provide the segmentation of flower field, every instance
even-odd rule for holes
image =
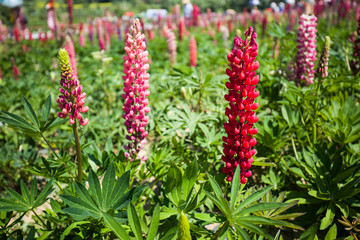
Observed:
[[[42,28],[26,26],[20,15],[12,26],[0,23],[0,239],[149,239],[169,240],[212,239],[293,239],[356,240],[360,235],[360,5],[355,1],[316,1],[303,7],[289,5],[282,11],[262,9],[217,12],[199,8],[194,4],[190,18],[183,15],[179,4],[165,15],[150,19],[139,13],[116,16],[108,12],[75,23],[72,14],[72,1],[68,0],[68,22],[60,22],[52,5],[47,10],[47,21]]]

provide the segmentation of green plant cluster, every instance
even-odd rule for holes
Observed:
[[[90,121],[88,125],[79,129],[83,166],[83,182],[76,181],[74,139],[67,121],[56,117],[57,107],[55,103],[58,93],[60,77],[56,58],[59,47],[55,41],[39,42],[6,43],[1,45],[0,61],[3,77],[0,81],[0,190],[0,239],[219,239],[356,239],[358,221],[360,204],[360,133],[359,76],[353,75],[347,63],[351,56],[351,44],[347,41],[353,30],[348,22],[342,22],[337,26],[329,26],[325,19],[319,19],[318,32],[318,53],[322,49],[326,35],[331,37],[329,77],[316,79],[313,85],[303,87],[287,80],[287,65],[296,54],[296,34],[282,26],[271,24],[264,38],[258,37],[260,69],[259,95],[257,150],[252,169],[253,175],[246,185],[241,185],[238,173],[230,185],[221,170],[223,124],[226,120],[224,95],[227,91],[225,84],[228,78],[225,72],[228,63],[226,59],[234,32],[226,43],[219,32],[213,39],[198,28],[189,31],[197,40],[198,67],[189,67],[189,37],[178,43],[177,63],[171,68],[166,55],[167,49],[166,39],[159,34],[147,43],[150,60],[150,114],[148,144],[145,148],[150,158],[145,162],[126,162],[123,150],[126,132],[122,115],[122,59],[124,43],[112,38],[111,51],[101,54],[96,46],[76,47],[79,78],[87,95],[86,102],[90,109],[86,116]],[[21,73],[17,81],[12,78],[10,56],[14,56]],[[274,43],[279,44],[279,56],[275,58]],[[261,25],[255,27],[261,37]],[[26,46],[29,51],[22,52],[22,45]]]

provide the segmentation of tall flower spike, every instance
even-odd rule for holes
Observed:
[[[352,70],[354,75],[357,75],[360,71],[360,18],[359,16],[358,22],[358,26],[356,32],[356,34],[353,34],[353,36],[351,40],[353,44],[353,59],[350,64]]]
[[[230,68],[226,69],[226,72],[229,77],[229,82],[225,83],[230,92],[224,96],[225,100],[229,102],[229,107],[225,108],[225,113],[229,120],[223,124],[227,135],[223,137],[223,154],[222,159],[226,164],[221,170],[228,175],[227,180],[232,182],[234,171],[239,164],[240,165],[241,183],[245,184],[247,180],[253,173],[249,170],[253,161],[252,156],[257,152],[253,148],[257,143],[254,136],[259,130],[252,125],[258,121],[258,117],[256,116],[254,111],[258,108],[259,104],[254,102],[255,98],[259,96],[259,91],[255,91],[255,87],[259,81],[259,77],[255,72],[259,66],[259,62],[254,60],[258,53],[258,44],[255,41],[257,36],[251,26],[244,34],[246,39],[242,40],[240,37],[235,37],[232,51],[226,56],[230,64]]]
[[[191,37],[189,43],[190,60],[190,65],[194,67],[196,67],[197,59],[197,46],[196,39],[193,37]]]
[[[307,85],[313,84],[315,70],[314,67],[316,60],[316,34],[317,18],[312,15],[306,15],[304,14],[300,16],[299,26],[297,36],[298,49],[296,63],[297,63],[296,70],[297,68],[296,75],[297,81],[303,82]]]
[[[171,66],[175,65],[176,61],[177,49],[176,37],[173,31],[165,28],[164,30],[164,34],[167,39],[168,49],[169,58],[170,64]]]
[[[86,93],[84,91],[82,94],[82,86],[77,78],[73,73],[68,52],[64,49],[60,49],[59,54],[60,65],[61,79],[60,84],[61,86],[59,90],[61,94],[57,100],[56,100],[61,111],[57,113],[58,117],[63,118],[69,117],[69,122],[72,126],[77,119],[82,126],[85,126],[89,121],[87,118],[83,120],[81,113],[85,113],[89,110],[89,106],[84,106],[85,102]]]
[[[123,147],[127,150],[125,153],[125,157],[130,161],[134,160],[146,142],[146,137],[148,133],[145,129],[149,120],[149,116],[144,115],[150,111],[150,107],[147,106],[149,102],[147,98],[150,94],[149,87],[149,80],[150,75],[146,72],[149,68],[148,59],[148,51],[146,51],[145,35],[141,33],[141,26],[139,20],[136,19],[130,29],[130,33],[127,33],[125,48],[126,55],[123,56],[124,63],[124,67],[123,71],[125,75],[122,77],[124,81],[123,94],[124,101],[123,110],[125,113],[123,116],[128,134],[126,137],[129,141],[129,143]],[[147,160],[147,156],[145,154],[142,158],[143,161]]]
[[[71,35],[66,35],[65,40],[64,47],[65,49],[68,53],[70,59],[71,65],[73,72],[74,77],[78,78],[77,77],[77,71],[75,55],[75,50],[73,42],[70,36]]]
[[[320,58],[319,67],[318,65],[317,73],[321,74],[322,78],[324,78],[328,76],[328,63],[329,59],[330,43],[330,38],[331,37],[327,36],[325,38],[325,44],[322,52]]]

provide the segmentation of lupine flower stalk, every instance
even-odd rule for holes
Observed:
[[[319,65],[317,71],[320,75],[321,73],[322,78],[324,78],[328,76],[328,63],[329,59],[330,43],[330,38],[331,37],[327,36],[325,38],[325,44],[322,53],[321,53]]]
[[[184,40],[183,39],[183,37],[185,33],[185,21],[184,17],[181,17],[179,21],[179,27],[178,25],[179,31],[179,36],[178,36],[180,41]]]
[[[189,43],[190,60],[190,65],[194,67],[196,67],[197,59],[197,45],[195,37],[191,37]]]
[[[81,182],[82,180],[82,165],[80,144],[79,140],[78,129],[76,119],[78,120],[80,125],[84,126],[88,124],[89,120],[82,117],[81,113],[85,113],[89,110],[89,106],[84,106],[85,102],[86,93],[82,91],[82,86],[79,81],[76,75],[73,74],[73,72],[69,55],[66,49],[60,49],[59,54],[60,65],[61,79],[60,83],[61,87],[59,91],[61,94],[57,100],[58,105],[61,110],[62,111],[57,113],[58,117],[63,118],[69,117],[69,122],[73,127],[73,131],[76,147],[78,167],[78,181]]]
[[[259,77],[255,72],[259,66],[259,62],[254,60],[258,53],[258,46],[255,40],[257,36],[251,26],[245,33],[245,38],[243,41],[240,37],[235,37],[232,51],[226,56],[231,66],[226,71],[230,81],[226,83],[226,87],[229,89],[229,93],[224,96],[225,100],[229,102],[229,107],[226,108],[225,113],[230,120],[223,124],[227,135],[223,137],[223,153],[222,160],[226,163],[222,170],[227,175],[227,181],[232,181],[234,172],[237,166],[240,166],[240,171],[241,183],[244,185],[253,173],[249,170],[253,161],[252,157],[257,152],[253,148],[257,143],[254,136],[259,130],[253,126],[259,120],[254,111],[258,108],[259,104],[254,102],[255,98],[259,95],[259,91],[255,91],[255,87],[259,81]]]
[[[176,37],[173,31],[169,29],[165,29],[164,34],[167,39],[168,49],[169,58],[170,64],[171,66],[175,65],[176,61],[177,49]]]
[[[123,116],[128,134],[126,137],[129,141],[129,143],[123,147],[126,149],[125,156],[129,161],[134,161],[146,142],[146,137],[148,133],[145,129],[149,120],[149,116],[144,115],[150,111],[150,107],[147,106],[149,102],[147,98],[150,94],[149,87],[149,80],[150,75],[146,72],[149,68],[148,59],[148,51],[146,51],[145,35],[141,33],[141,28],[139,20],[136,19],[130,29],[132,32],[127,34],[125,48],[126,55],[123,56],[124,63],[124,67],[123,71],[125,75],[122,77],[124,81],[123,95],[124,101],[123,110],[125,113]],[[145,155],[140,159],[144,161],[147,160],[147,156]]]
[[[358,74],[360,71],[360,18],[359,16],[358,23],[358,27],[356,31],[356,36],[354,33],[352,41],[353,43],[353,59],[350,64],[352,70],[354,75]]]
[[[88,25],[88,32],[89,40],[91,44],[92,46],[93,44],[94,39],[93,24],[91,18]]]
[[[73,21],[73,5],[72,0],[67,0],[69,19],[69,25],[72,25]]]
[[[303,82],[307,85],[313,84],[315,70],[314,67],[316,59],[316,34],[317,18],[312,15],[306,15],[304,14],[300,16],[299,26],[297,36],[298,49],[296,63],[297,63],[297,67],[296,75],[297,81]]]

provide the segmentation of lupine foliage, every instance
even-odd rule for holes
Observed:
[[[58,97],[59,67],[64,67],[62,88],[73,79],[69,71],[70,59],[58,62],[59,43],[53,40],[11,42],[8,38],[0,46],[0,62],[2,73],[0,81],[0,150],[1,162],[0,235],[2,239],[175,239],[221,239],[343,239],[358,234],[358,214],[360,206],[360,127],[359,82],[353,70],[353,43],[348,41],[357,24],[351,17],[337,18],[336,11],[324,17],[319,9],[316,44],[317,55],[324,47],[324,62],[314,61],[314,68],[323,74],[315,74],[312,85],[304,86],[289,80],[288,63],[297,57],[297,26],[288,31],[287,17],[269,14],[266,29],[257,18],[244,18],[234,23],[228,42],[224,42],[221,32],[214,32],[218,24],[224,26],[229,20],[217,15],[205,22],[199,15],[198,27],[189,27],[180,19],[181,41],[177,42],[176,63],[169,63],[167,39],[154,29],[154,39],[146,38],[150,74],[148,103],[151,109],[146,129],[148,142],[142,150],[149,157],[145,163],[136,158],[131,162],[126,159],[123,146],[128,144],[123,108],[126,100],[123,96],[124,56],[132,50],[113,33],[109,50],[99,52],[99,39],[101,50],[105,49],[105,29],[102,22],[93,25],[99,28],[98,40],[91,35],[87,36],[93,43],[81,47],[76,35],[72,35],[77,57],[77,76],[86,92],[87,117],[91,120],[84,126],[79,126],[79,148],[81,152],[83,179],[76,181],[78,155],[74,151],[75,137],[71,134],[72,128],[67,119],[57,117],[58,107],[55,101]],[[254,125],[258,130],[256,137],[256,155],[252,154],[251,175],[243,182],[241,164],[231,164],[232,182],[226,182],[227,174],[221,173],[225,163],[222,159],[224,137],[228,138],[229,132],[223,126],[230,119],[224,108],[230,103],[223,97],[235,88],[225,70],[229,66],[228,55],[238,28],[252,38],[245,23],[251,23],[259,36],[266,30],[263,39],[256,38],[259,82],[254,92],[258,91],[256,115],[259,119]],[[197,64],[191,64],[189,57],[189,43],[192,36],[196,41]],[[17,66],[20,73],[16,82],[12,70],[13,63]],[[180,37],[174,20],[172,31]],[[253,62],[248,73],[253,71]]]

